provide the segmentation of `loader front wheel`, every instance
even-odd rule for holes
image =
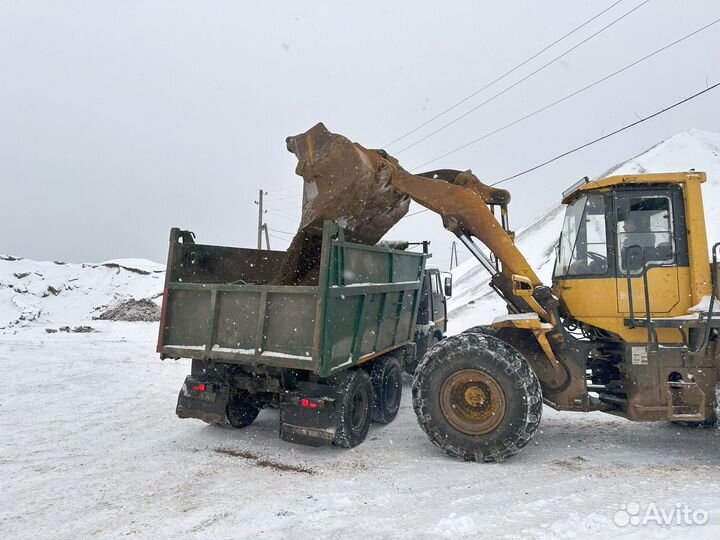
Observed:
[[[537,429],[542,415],[542,393],[538,379],[526,359],[512,346],[493,336],[471,333],[451,337],[441,342],[426,354],[416,373],[413,386],[413,405],[420,425],[432,442],[450,455],[468,461],[499,461],[509,458],[527,444]]]

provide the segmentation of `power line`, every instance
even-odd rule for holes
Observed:
[[[290,242],[295,235],[287,235],[283,233],[279,233],[279,231],[273,229],[269,229],[270,233],[273,234],[282,234],[282,238]]]
[[[280,230],[274,228],[270,229],[270,230],[276,233],[280,233],[292,236],[294,236],[298,233],[296,232],[291,232]]]
[[[302,206],[288,207],[279,207],[273,206],[273,209],[279,211],[289,211],[291,212],[302,208]]]
[[[286,238],[280,237],[275,235],[271,233],[269,233],[269,236],[274,239],[279,240],[286,242],[288,242],[288,239]]]
[[[450,112],[476,95],[514,72],[557,44],[584,27],[588,24],[602,15],[624,0],[617,0],[607,8],[592,17],[548,45],[511,69],[479,89],[473,92],[450,107],[437,114],[418,126],[397,138],[386,144],[386,148],[416,132],[428,124]]]
[[[266,211],[279,215],[285,216],[286,217],[295,216],[296,214],[297,213],[289,209],[288,209],[267,208]]]
[[[501,127],[486,133],[479,137],[467,143],[453,149],[441,155],[414,167],[413,170],[417,170],[475,144],[489,137],[507,129],[517,124],[551,108],[617,75],[658,54],[682,42],[716,24],[720,21],[720,17],[710,23],[670,43],[610,74],[543,107],[533,112],[519,118]]]
[[[429,211],[430,210],[426,208],[421,210],[413,212],[404,216],[404,218],[412,217],[412,216]]]
[[[296,194],[287,196],[280,197],[276,197],[273,195],[271,195],[272,200],[278,202],[292,199],[297,200],[298,196],[299,195]],[[266,194],[268,193],[267,191]]]
[[[576,147],[530,168],[500,180],[490,185],[493,186],[503,183],[543,167],[566,156],[592,145],[637,125],[660,115],[696,98],[720,86],[720,81],[711,86],[652,114],[636,121],[628,125],[602,136],[582,145]]]
[[[287,187],[275,189],[273,190],[269,190],[264,193],[268,194],[289,191],[289,190],[302,187],[302,185],[295,183],[297,184],[289,185]]]
[[[704,94],[720,86],[720,81],[711,86],[652,114],[625,126],[582,145],[576,147],[530,168],[490,184],[490,186],[495,186],[531,172],[569,155],[610,137],[662,114]],[[423,209],[404,216],[409,217],[429,211],[428,209]]]
[[[277,217],[285,220],[292,223],[297,223],[297,218],[292,218],[285,214],[269,209],[265,211],[267,211],[272,213]]]
[[[569,49],[554,58],[526,76],[517,81],[491,97],[423,137],[393,153],[398,155],[435,135],[491,102],[535,75],[566,55],[575,50],[609,28],[625,18],[649,2],[651,0],[644,0],[644,1],[600,29]]]

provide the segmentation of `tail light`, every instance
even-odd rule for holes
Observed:
[[[325,407],[325,403],[323,399],[305,398],[301,398],[300,403],[301,407],[305,408],[314,409],[322,409]]]

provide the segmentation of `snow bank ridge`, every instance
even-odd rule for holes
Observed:
[[[158,302],[162,294],[164,279],[164,266],[151,261],[140,259],[119,259],[96,264],[78,264],[53,261],[40,262],[18,257],[0,255],[0,333],[12,332],[19,328],[37,324],[46,324],[76,325],[92,320],[93,316],[109,307],[131,299],[147,299]]]

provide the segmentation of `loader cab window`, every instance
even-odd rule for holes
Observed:
[[[566,213],[560,240],[557,262],[553,277],[588,276],[594,276],[605,275],[608,271],[606,223],[606,208],[604,195],[599,194],[589,194],[579,198],[568,206]]]
[[[629,268],[631,274],[641,274],[644,265],[653,265],[672,264],[675,259],[674,237],[672,227],[672,212],[671,199],[666,196],[648,196],[619,197],[617,201],[617,222],[618,262],[621,274],[625,276]]]

